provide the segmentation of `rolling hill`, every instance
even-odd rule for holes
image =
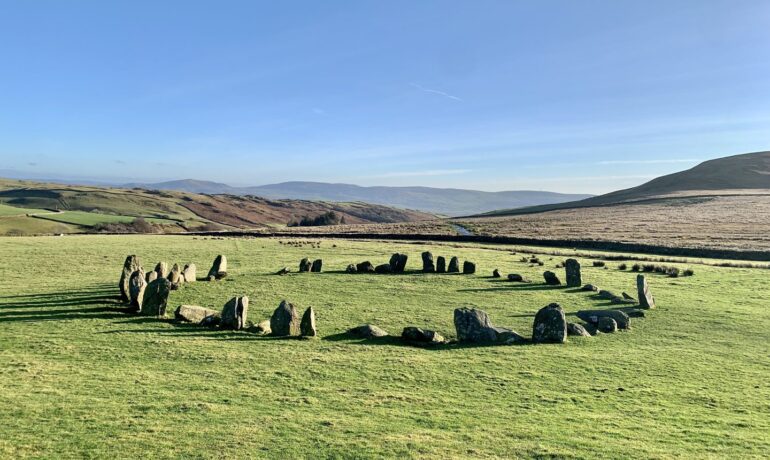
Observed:
[[[275,199],[291,199],[347,202],[352,201],[369,203],[452,216],[480,213],[503,208],[513,208],[565,202],[586,198],[592,196],[584,194],[564,194],[540,191],[513,191],[489,192],[450,188],[410,187],[393,187],[379,186],[365,187],[348,184],[337,184],[314,182],[291,182],[249,187],[234,187],[220,183],[188,179],[150,184],[127,184],[128,187],[137,186],[148,189],[184,191],[194,193],[243,195],[252,195]]]
[[[567,209],[614,205],[644,200],[703,195],[708,196],[746,194],[750,194],[752,190],[770,190],[770,151],[766,151],[730,156],[707,161],[687,170],[659,177],[639,186],[581,200],[520,208],[511,208],[485,213],[484,216],[500,216],[522,214]]]
[[[68,233],[87,231],[100,224],[128,223],[140,217],[168,232],[207,229],[252,229],[284,226],[289,222],[306,216],[315,217],[333,210],[349,224],[407,222],[434,219],[432,214],[358,202],[318,202],[306,200],[273,200],[250,196],[226,195],[206,195],[183,192],[148,190],[139,188],[125,189],[85,186],[73,186],[0,179],[0,234],[24,235],[31,234]]]

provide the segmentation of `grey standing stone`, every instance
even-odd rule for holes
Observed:
[[[463,274],[474,274],[476,270],[476,266],[475,263],[468,261],[464,261],[463,266]]]
[[[181,281],[182,277],[182,273],[180,268],[178,264],[175,263],[169,273],[167,277],[170,282],[174,285],[179,285]]]
[[[304,258],[300,261],[299,266],[299,272],[310,272],[311,268],[312,268],[312,264],[308,258]]]
[[[519,343],[524,341],[523,337],[511,330],[493,326],[487,313],[482,310],[465,308],[459,308],[454,310],[454,323],[458,341],[465,343],[490,344],[506,344]]]
[[[301,336],[306,337],[315,337],[317,333],[315,315],[313,307],[312,306],[307,308],[301,320],[300,327]]]
[[[493,278],[501,278],[501,275],[499,269],[494,269],[492,275]]]
[[[436,262],[436,272],[439,273],[446,273],[446,260],[444,256],[438,256]]]
[[[459,259],[455,256],[450,259],[450,260],[447,271],[449,273],[459,273]]]
[[[561,281],[559,279],[556,274],[550,271],[547,271],[543,273],[545,284],[550,285],[561,285]]]
[[[210,309],[195,305],[181,305],[174,311],[175,320],[194,323],[199,323],[209,316],[220,316],[220,312]]]
[[[372,263],[368,261],[364,261],[364,262],[357,264],[356,267],[357,272],[362,273],[373,273],[375,272],[375,268]]]
[[[189,263],[191,264],[186,264],[182,272],[183,277],[185,283],[189,283],[197,281],[197,266],[193,263]]]
[[[639,300],[640,307],[646,309],[651,309],[655,308],[655,304],[654,299],[651,293],[645,276],[640,274],[637,277],[637,289]]]
[[[221,279],[227,276],[227,271],[228,269],[227,264],[227,260],[226,256],[222,255],[218,255],[215,259],[208,273],[207,278],[210,279],[213,277],[215,279]]]
[[[295,306],[285,300],[283,300],[273,313],[270,320],[270,326],[273,336],[295,336],[300,335],[301,330],[300,327],[301,320]]]
[[[165,278],[168,276],[169,272],[168,263],[163,261],[156,263],[155,270],[158,278]]]
[[[423,272],[426,273],[433,273],[436,271],[433,257],[432,253],[428,251],[422,252]]]
[[[240,330],[245,326],[248,315],[248,310],[249,300],[247,296],[240,297],[234,297],[226,303],[221,313],[220,327],[227,329]]]
[[[171,290],[171,283],[165,278],[160,277],[155,280],[146,286],[143,297],[141,310],[141,314],[149,316],[165,317],[169,295]]]
[[[136,255],[130,255],[125,258],[119,282],[120,295],[122,302],[130,302],[129,287],[129,280],[133,273],[141,268],[138,259]]]
[[[146,280],[148,284],[154,281],[158,278],[158,274],[155,270],[148,272],[146,275]]]
[[[579,287],[582,285],[581,268],[580,263],[575,259],[571,258],[566,260],[565,264],[566,278],[566,283],[568,287]]]
[[[147,283],[145,279],[145,272],[140,268],[134,272],[133,272],[129,280],[129,289],[128,287],[131,308],[137,312],[141,311],[142,303]]]
[[[560,305],[556,303],[552,303],[537,312],[533,325],[532,341],[536,343],[562,343],[566,341],[567,333],[567,326],[566,317],[564,311]]]
[[[407,263],[408,257],[406,254],[395,253],[391,256],[389,264],[393,273],[403,273],[405,269]]]
[[[317,259],[312,262],[311,269],[310,271],[313,272],[317,273],[322,271],[322,266],[323,264],[322,259]]]

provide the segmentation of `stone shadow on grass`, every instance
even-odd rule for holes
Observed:
[[[122,303],[116,293],[116,286],[106,285],[98,285],[91,289],[67,291],[19,296],[6,296],[0,297],[0,322],[11,322],[18,321],[22,322],[85,319],[112,319],[124,316],[126,309],[126,304]],[[8,300],[6,299],[18,299],[23,299],[23,301]]]
[[[453,339],[447,342],[438,344],[422,344],[412,343],[402,340],[400,336],[395,336],[391,335],[382,337],[368,338],[362,338],[353,336],[346,332],[342,332],[320,338],[325,341],[342,342],[355,345],[383,345],[422,349],[430,351],[447,351],[459,349],[472,348],[500,347],[529,345],[532,342],[528,339],[519,343],[505,345],[499,344],[491,344],[461,343]]]
[[[512,285],[508,286],[486,288],[478,288],[458,289],[457,292],[479,292],[502,291],[516,291],[539,290],[562,290],[566,287],[562,285],[557,285],[535,284],[531,283],[509,282]]]

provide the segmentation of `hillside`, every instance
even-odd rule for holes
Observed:
[[[603,206],[657,198],[692,196],[709,196],[743,194],[750,194],[752,190],[770,190],[770,151],[765,151],[725,157],[707,161],[687,170],[659,177],[639,186],[577,201],[543,205],[516,209],[509,208],[483,214],[487,216],[500,216],[585,207]]]
[[[349,224],[408,222],[435,218],[431,214],[362,203],[317,202],[306,200],[273,200],[252,196],[220,195],[204,195],[191,193],[148,190],[138,188],[124,189],[87,186],[72,186],[0,179],[0,235],[67,233],[90,231],[98,224],[130,223],[139,216],[158,227],[160,231],[172,232],[207,229],[248,229],[285,226],[288,222],[307,216],[315,217],[333,210]]]
[[[592,196],[583,194],[564,194],[540,191],[513,191],[489,192],[449,188],[413,187],[393,187],[379,186],[365,187],[347,184],[336,184],[313,182],[290,182],[250,187],[233,187],[226,184],[188,179],[151,184],[130,184],[126,186],[139,186],[143,188],[159,190],[172,190],[196,193],[246,195],[253,195],[276,199],[293,199],[350,202],[357,201],[452,216],[480,213],[503,208],[513,208],[565,202],[586,198]]]

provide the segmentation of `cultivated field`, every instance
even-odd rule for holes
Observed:
[[[407,325],[426,327],[454,337],[452,311],[460,305],[486,309],[495,324],[510,327],[529,338],[535,311],[551,302],[560,302],[573,322],[576,310],[605,307],[608,303],[573,289],[543,286],[541,273],[562,260],[540,255],[546,266],[530,266],[504,247],[318,240],[320,244],[285,245],[275,239],[207,239],[178,236],[74,236],[0,239],[0,281],[0,457],[287,458],[576,458],[765,457],[770,449],[770,316],[767,309],[767,270],[688,265],[696,274],[685,279],[648,275],[659,308],[632,320],[632,330],[569,340],[567,344],[473,347],[452,345],[431,349],[407,347],[394,340],[366,342],[341,335],[347,328],[371,322],[397,335]],[[158,261],[195,262],[202,277],[217,254],[228,255],[229,277],[217,282],[196,282],[171,293],[170,309],[186,302],[220,309],[232,295],[250,296],[249,320],[267,319],[282,299],[316,308],[320,337],[312,340],[281,339],[208,329],[122,313],[116,299],[118,278],[125,256],[134,252],[147,269]],[[582,259],[584,280],[612,290],[634,292],[635,275],[608,261],[608,269],[591,267],[591,259]],[[477,275],[418,274],[420,251],[477,261]],[[366,260],[381,264],[396,250],[411,256],[404,275],[345,275],[346,264]],[[324,258],[324,273],[273,275],[283,265],[295,270],[301,257]],[[516,284],[487,277],[493,268],[524,274],[535,283]]]

